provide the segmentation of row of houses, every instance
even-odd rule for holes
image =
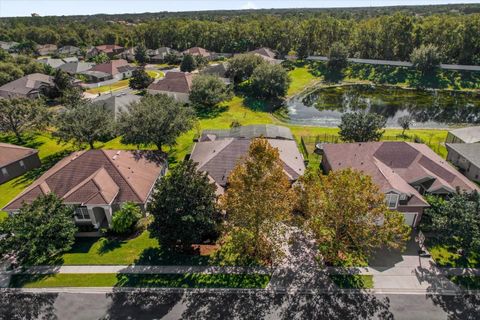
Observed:
[[[112,216],[125,201],[135,202],[144,210],[151,195],[156,181],[166,173],[167,163],[161,154],[153,151],[95,150],[89,150],[72,153],[46,172],[30,186],[6,205],[3,209],[11,214],[18,212],[23,203],[29,203],[39,196],[53,192],[63,199],[64,203],[75,207],[75,220],[78,225],[96,228],[111,226]],[[368,142],[361,143],[327,144],[322,147],[322,167],[325,173],[348,168],[353,168],[369,175],[385,195],[387,207],[400,212],[404,215],[406,224],[417,227],[424,211],[429,205],[424,196],[431,194],[445,196],[460,191],[480,191],[479,187],[467,178],[424,144],[404,142]],[[197,140],[189,157],[198,164],[198,170],[207,173],[211,182],[215,184],[217,195],[223,194],[228,187],[228,178],[235,166],[245,158],[252,140],[259,137],[265,138],[272,146],[278,149],[284,172],[292,184],[305,173],[305,161],[299,150],[292,134],[288,128],[274,125],[253,125],[222,130],[205,130]],[[5,180],[40,165],[36,151],[29,148],[0,144],[0,168]]]

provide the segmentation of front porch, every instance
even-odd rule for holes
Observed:
[[[112,222],[113,210],[111,206],[88,205],[84,206],[78,204],[75,208],[75,212],[74,217],[76,225],[80,227],[84,226],[86,227],[93,226],[93,228],[97,230],[107,228],[111,228]]]

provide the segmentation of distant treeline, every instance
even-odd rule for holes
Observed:
[[[242,52],[265,46],[276,50],[283,55],[293,51],[303,56],[314,54],[326,56],[332,43],[339,41],[347,45],[351,57],[396,60],[408,60],[413,48],[430,43],[438,47],[444,63],[480,64],[480,5],[451,5],[444,6],[389,7],[379,8],[270,10],[254,11],[230,11],[191,13],[149,13],[139,14],[56,17],[6,18],[0,20],[0,41],[33,41],[40,44],[53,43],[60,46],[73,45],[82,47],[101,44],[117,44],[128,47],[143,43],[149,48],[167,46],[181,50],[194,46],[200,46],[216,52]]]

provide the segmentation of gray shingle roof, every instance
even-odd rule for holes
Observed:
[[[451,148],[478,168],[480,168],[480,144],[478,143],[446,143],[447,149]]]
[[[30,93],[39,91],[44,86],[54,86],[53,77],[43,74],[39,73],[35,73],[23,77],[8,83],[0,87],[0,97],[8,98],[17,96],[22,97],[28,96]]]
[[[75,74],[89,70],[94,66],[94,63],[82,62],[69,62],[60,66],[59,69],[70,74]]]
[[[473,143],[480,142],[480,126],[472,126],[474,127],[470,127],[455,129],[450,131],[449,133],[459,138],[466,143]]]

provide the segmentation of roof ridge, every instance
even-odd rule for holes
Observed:
[[[131,184],[128,180],[117,167],[113,161],[105,152],[106,150],[101,149],[102,153],[107,159],[110,163],[124,180],[130,188],[140,201],[143,201],[142,197],[140,196],[136,190]],[[129,152],[128,150],[116,150],[119,151]],[[113,152],[113,149],[112,150]]]
[[[224,143],[219,150],[215,150],[217,151],[211,153],[206,159],[203,164],[199,164],[199,170],[202,166],[203,167],[206,165],[222,151],[228,146],[233,143],[233,141],[236,139],[232,138],[225,138],[227,139],[222,139],[217,141],[229,141],[228,143]],[[216,140],[214,141],[204,141],[205,143],[212,142],[214,143]]]
[[[65,194],[63,195],[62,199],[65,199],[71,195],[86,184],[88,181],[92,181],[92,179],[100,170],[104,169],[104,166],[101,166],[100,168],[95,171],[89,176],[83,180],[79,183],[73,188]],[[95,184],[99,190],[101,190],[100,189],[97,184]]]

